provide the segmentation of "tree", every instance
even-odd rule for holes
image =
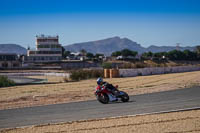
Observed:
[[[197,57],[196,55],[197,60],[200,60],[200,44],[198,47],[197,45],[195,50]]]
[[[148,52],[146,52],[142,54],[142,58],[147,59],[151,59],[153,57],[153,53],[150,51]]]
[[[104,54],[96,53],[95,58],[96,61],[102,61],[104,57]]]
[[[196,57],[197,60],[200,60],[200,45],[198,46],[196,46],[195,52],[197,56]]]
[[[137,54],[137,52],[136,51],[132,51],[128,49],[124,49],[121,51],[121,55],[125,57],[131,56],[135,57]]]
[[[198,55],[200,55],[200,45],[198,46],[196,46],[195,50]]]
[[[86,58],[87,57],[91,59],[94,58],[94,57],[93,53],[90,53],[90,52],[86,54]]]
[[[113,52],[111,56],[118,57],[116,56],[121,56],[122,55],[121,51],[115,51],[117,52]]]
[[[71,52],[69,51],[64,51],[63,57],[65,58],[71,54]]]
[[[185,58],[185,56],[183,52],[181,51],[175,50],[171,50],[173,51],[169,51],[167,55],[170,60],[184,60]]]
[[[197,57],[196,53],[189,50],[185,50],[183,51],[185,59],[186,60],[196,60],[196,55]]]
[[[80,51],[81,55],[86,56],[87,52],[85,49],[81,49]]]
[[[123,54],[121,55],[126,57],[131,55],[132,53],[132,51],[128,49],[124,49],[120,52]]]
[[[62,47],[62,57],[65,58],[64,55],[65,49],[62,45],[61,49]]]
[[[154,54],[153,57],[162,58],[162,57],[167,55],[167,53],[165,52],[158,52]]]
[[[105,54],[96,53],[95,57],[98,58],[101,56],[102,58],[104,55]]]
[[[132,51],[132,56],[136,57],[135,56],[139,53],[136,51]]]

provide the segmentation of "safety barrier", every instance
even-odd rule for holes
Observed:
[[[174,73],[183,72],[198,71],[200,70],[200,66],[178,66],[174,67],[160,67],[148,68],[132,69],[119,69],[119,76],[122,77],[130,77],[139,76],[152,75],[161,74]]]

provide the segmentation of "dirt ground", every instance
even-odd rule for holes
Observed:
[[[28,107],[33,106],[37,106],[51,104],[71,102],[88,100],[95,99],[94,92],[96,85],[96,79],[89,80],[85,80],[78,82],[63,82],[63,78],[59,77],[51,76],[46,78],[52,83],[46,84],[28,85],[9,87],[0,88],[0,110],[14,108]],[[130,95],[134,95],[148,93],[178,89],[180,89],[193,86],[200,85],[200,71],[193,72],[177,73],[171,74],[157,75],[147,76],[143,76],[127,78],[120,78],[106,79],[104,80],[115,85],[119,85],[119,89],[125,91]]]
[[[9,129],[0,131],[2,133],[69,133],[67,132],[74,133],[186,133],[190,132],[195,133],[199,133],[200,131],[200,110],[193,110],[191,111],[175,112],[171,113],[155,114],[151,115],[135,116],[127,116],[116,118],[110,118],[91,120],[80,121],[63,123],[53,124],[34,126],[21,128]]]

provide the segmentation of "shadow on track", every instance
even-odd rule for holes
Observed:
[[[110,102],[107,104],[114,104],[127,103],[136,102],[136,100],[130,100],[132,101],[125,102],[119,101]]]

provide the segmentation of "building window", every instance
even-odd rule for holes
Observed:
[[[19,67],[19,63],[13,63],[13,67]]]
[[[29,54],[36,54],[36,51],[29,51]]]
[[[7,62],[3,62],[5,63],[2,63],[2,67],[8,68],[6,67],[8,67],[8,63]]]

